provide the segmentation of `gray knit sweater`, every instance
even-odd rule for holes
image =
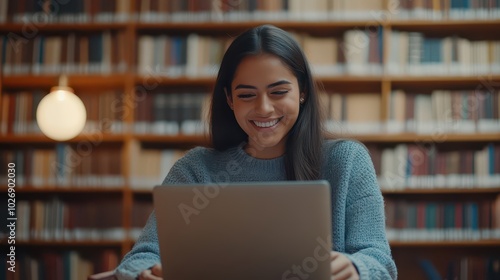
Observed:
[[[323,149],[324,153],[324,159],[320,178],[328,181],[332,187],[332,240],[333,246],[332,250],[344,253],[355,265],[360,275],[360,279],[396,279],[397,272],[385,234],[385,221],[382,196],[378,186],[372,162],[368,153],[362,145],[356,142],[339,140],[325,142]],[[249,156],[241,145],[222,152],[200,147],[191,150],[173,166],[163,183],[188,183],[268,181],[280,181],[285,180],[284,157],[272,159],[259,159]],[[141,235],[132,249],[124,258],[116,270],[119,279],[135,279],[140,272],[160,262],[158,240],[154,212],[150,217]]]

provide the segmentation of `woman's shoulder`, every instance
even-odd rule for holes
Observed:
[[[362,153],[368,151],[365,145],[357,140],[344,138],[337,139],[329,139],[325,141],[323,147],[324,153],[331,154],[340,155],[344,155],[350,154],[350,155],[361,152]]]
[[[371,157],[369,152],[366,146],[362,143],[356,140],[350,139],[336,139],[334,140],[329,140],[325,141],[323,147],[324,161],[327,165],[332,164],[336,165],[342,163],[340,164],[344,165],[348,163],[357,164],[371,164]]]

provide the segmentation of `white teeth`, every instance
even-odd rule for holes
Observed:
[[[253,121],[254,122],[256,126],[265,128],[274,126],[278,121],[278,119],[275,119],[275,120],[267,122],[263,122]]]

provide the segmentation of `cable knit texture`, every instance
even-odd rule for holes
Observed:
[[[373,279],[396,279],[397,272],[385,234],[384,201],[378,186],[374,169],[369,154],[363,145],[357,142],[344,140],[326,141],[323,148],[324,158],[320,178],[329,181],[332,189],[332,234],[333,250],[344,253],[355,265],[360,275],[360,280]],[[222,152],[200,147],[191,150],[172,167],[163,184],[186,183],[272,181],[285,181],[284,161],[283,157],[272,159],[257,159],[250,156],[244,151],[243,144]],[[124,258],[116,270],[119,279],[136,279],[140,272],[160,262],[158,240],[155,215],[152,213],[141,235],[133,248]]]

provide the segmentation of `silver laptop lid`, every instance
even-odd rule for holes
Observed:
[[[330,187],[327,181],[309,181],[303,182],[287,181],[285,182],[266,182],[192,185],[172,185],[156,186],[153,191],[154,202],[164,279],[181,279],[185,280],[198,279],[330,279],[331,221]]]

